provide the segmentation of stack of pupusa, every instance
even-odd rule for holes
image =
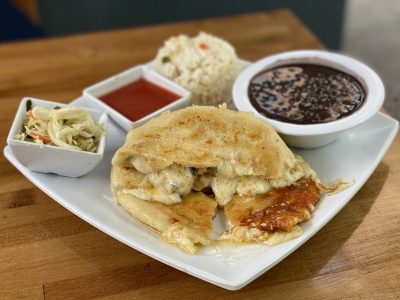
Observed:
[[[303,159],[294,155],[272,127],[248,113],[231,111],[224,107],[200,107],[195,106],[172,112],[167,112],[145,124],[129,132],[124,145],[117,151],[112,161],[113,166],[111,176],[112,191],[116,200],[139,221],[158,231],[165,240],[178,246],[190,254],[194,254],[199,246],[209,244],[211,240],[209,236],[212,230],[212,220],[218,206],[222,208],[227,216],[229,230],[219,238],[239,242],[263,242],[274,244],[296,237],[303,232],[298,224],[308,220],[315,205],[320,199],[320,186],[315,173]]]

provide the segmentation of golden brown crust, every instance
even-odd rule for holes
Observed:
[[[127,184],[136,184],[134,180],[138,180],[138,176],[132,175],[132,171],[122,167],[112,166],[111,181],[113,193],[116,200],[122,206],[136,219],[156,231],[160,233],[163,238],[169,242],[178,246],[188,253],[194,255],[199,245],[207,245],[210,241],[208,236],[212,229],[212,219],[215,213],[217,203],[211,198],[201,193],[193,193],[185,197],[181,203],[169,205],[151,201],[147,201],[139,199],[130,194],[123,192]]]
[[[196,167],[200,168],[213,167],[231,169],[233,173],[240,176],[245,175],[259,175],[268,178],[279,178],[286,166],[293,166],[296,158],[272,127],[249,113],[231,111],[223,107],[193,106],[173,112],[167,112],[143,125],[129,132],[124,145],[116,153],[112,161],[113,165],[122,166],[129,166],[129,157],[136,155],[144,156],[154,169],[162,169],[174,163],[189,167]]]
[[[230,227],[229,233],[223,239],[229,239],[228,237],[236,241],[265,241],[272,237],[275,233],[280,233],[284,238],[286,233],[293,235],[293,231],[297,225],[302,223],[310,219],[314,206],[320,200],[320,192],[315,182],[311,179],[301,179],[294,185],[273,190],[267,193],[251,197],[235,196],[229,204],[224,208]]]

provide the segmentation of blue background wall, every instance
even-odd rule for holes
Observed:
[[[256,11],[261,11],[289,7],[329,48],[335,49],[339,48],[345,0],[248,0],[244,1],[234,0],[205,0],[197,1],[171,0],[167,1],[155,0],[80,0],[38,0],[43,29],[51,35],[66,34],[77,32],[89,31],[138,25],[151,24],[235,14]]]
[[[197,1],[171,0],[167,1],[153,0],[36,0],[40,17],[40,23],[37,27],[30,24],[27,18],[10,4],[9,0],[0,0],[0,40],[11,40],[35,37],[46,35],[51,36],[103,30],[135,26],[220,16],[230,15],[258,11],[266,11],[274,9],[289,8],[305,23],[328,48],[338,49],[340,45],[343,18],[345,7],[345,0],[248,0],[244,1],[234,0],[207,0]]]

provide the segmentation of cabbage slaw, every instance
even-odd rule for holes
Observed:
[[[105,131],[100,125],[95,123],[90,113],[83,108],[75,107],[52,108],[40,106],[36,106],[31,110],[27,111],[27,118],[23,121],[22,132],[14,137],[19,140],[33,142],[43,146],[45,145],[55,145],[65,149],[92,152],[96,152],[99,142]]]

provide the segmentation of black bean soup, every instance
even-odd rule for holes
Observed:
[[[299,124],[307,124],[324,123],[343,118],[351,114],[361,107],[365,98],[365,92],[362,85],[357,79],[350,75],[335,69],[321,65],[307,64],[294,64],[292,65],[285,65],[266,70],[258,74],[251,80],[248,91],[249,98],[251,103],[260,113],[269,118],[285,122]]]

